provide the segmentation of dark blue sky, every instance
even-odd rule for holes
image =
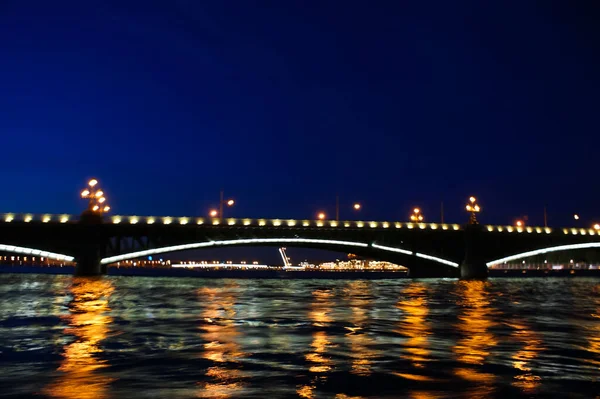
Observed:
[[[310,218],[321,208],[333,216],[336,191],[342,196],[342,218],[356,217],[349,208],[356,199],[365,205],[360,218],[404,220],[414,205],[422,206],[429,221],[439,219],[439,201],[444,201],[447,221],[466,222],[463,204],[468,195],[478,195],[483,207],[482,222],[511,223],[515,217],[528,214],[532,223],[542,223],[542,205],[547,202],[551,224],[572,224],[572,213],[579,212],[587,222],[600,220],[598,174],[599,166],[600,8],[590,1],[415,2],[393,1],[134,1],[114,0],[64,1],[0,0],[0,131],[2,142],[0,212],[80,212],[84,206],[77,193],[90,175],[99,178],[116,213],[146,215],[203,215],[216,204],[221,186],[238,201],[229,216]]]

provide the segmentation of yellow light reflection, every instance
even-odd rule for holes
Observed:
[[[487,283],[482,281],[459,281],[458,286],[458,303],[463,312],[458,316],[459,322],[456,326],[462,337],[452,349],[457,359],[462,365],[454,370],[454,374],[458,377],[478,384],[475,390],[471,391],[472,397],[490,397],[494,390],[493,383],[495,379],[495,375],[479,371],[477,367],[483,365],[490,354],[491,348],[497,345],[497,339],[490,330],[494,324],[491,318],[494,311],[491,306],[490,295],[487,291]]]
[[[214,288],[203,287],[198,290],[198,297],[204,307],[201,316],[204,322],[201,328],[201,336],[205,342],[204,351],[200,354],[203,358],[211,361],[215,364],[207,369],[206,375],[213,380],[199,384],[203,388],[195,395],[200,398],[227,398],[234,397],[243,388],[242,377],[242,371],[234,367],[231,367],[231,363],[239,363],[240,359],[246,356],[242,351],[237,341],[241,335],[235,325],[236,310],[234,306],[237,299],[234,293],[238,286],[235,282],[224,287]]]
[[[401,323],[397,332],[408,337],[404,345],[404,351],[407,353],[401,357],[410,361],[416,368],[424,368],[430,354],[429,347],[428,336],[430,332],[426,319],[428,312],[426,297],[426,286],[422,283],[411,283],[402,293],[403,299],[398,302],[397,306],[405,315]]]
[[[440,399],[444,397],[444,396],[437,394],[429,392],[423,391],[412,391],[410,394],[409,398],[412,399]]]
[[[315,398],[314,391],[316,387],[313,385],[307,385],[299,387],[296,391],[296,393],[302,398],[308,399],[312,399]]]
[[[332,344],[328,339],[325,331],[317,330],[313,334],[313,342],[310,344],[313,351],[307,354],[306,358],[309,362],[313,363],[308,371],[316,373],[328,372],[331,368],[331,360],[325,356],[328,346]],[[333,293],[329,290],[317,290],[312,293],[314,299],[309,314],[309,318],[315,327],[325,327],[333,321],[328,314],[331,310],[333,306],[331,300]]]
[[[517,320],[507,324],[514,329],[513,339],[518,342],[522,342],[524,346],[512,356],[513,362],[513,366],[523,373],[516,376],[513,385],[523,390],[524,393],[529,394],[535,393],[536,389],[541,383],[541,377],[534,374],[531,365],[531,361],[536,358],[543,349],[541,335],[533,331],[523,322]]]
[[[352,363],[350,372],[357,375],[366,376],[370,375],[372,371],[372,359],[376,358],[377,354],[375,350],[371,349],[374,345],[373,339],[366,333],[365,329],[370,323],[367,311],[370,307],[371,297],[371,283],[359,280],[348,283],[347,292],[349,296],[349,305],[351,312],[350,322],[352,323],[353,327],[346,327],[349,331],[346,335],[350,343]]]
[[[321,382],[325,381],[327,377],[326,373],[333,369],[333,361],[328,357],[327,353],[332,344],[328,338],[326,331],[318,329],[328,325],[332,320],[329,313],[333,307],[332,299],[334,295],[331,290],[323,289],[319,289],[312,292],[313,300],[308,316],[309,319],[316,328],[312,335],[311,351],[305,355],[305,358],[310,365],[309,371],[316,374],[309,385],[299,386],[296,392],[300,397],[307,398],[316,398],[314,392],[317,380]]]
[[[594,308],[590,309],[594,312],[590,314],[592,320],[587,320],[582,323],[583,327],[584,337],[588,342],[586,350],[594,355],[594,359],[589,359],[588,362],[594,366],[600,368],[600,294],[600,284],[597,284],[594,290],[594,295],[590,296],[590,299],[593,303]]]
[[[109,298],[114,288],[110,280],[103,279],[75,278],[71,287],[73,298],[69,306],[70,313],[64,318],[68,325],[64,332],[75,337],[75,341],[63,347],[63,359],[58,369],[61,375],[45,389],[45,394],[55,398],[100,399],[108,397],[108,385],[112,379],[103,375],[99,372],[108,365],[98,357],[103,351],[101,343],[107,336],[112,318],[108,315],[110,311]]]

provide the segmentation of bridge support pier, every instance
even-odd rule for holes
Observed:
[[[103,257],[105,248],[104,241],[99,233],[98,225],[102,223],[102,216],[87,211],[81,214],[78,239],[76,244],[77,248],[75,260],[76,262],[75,275],[80,276],[96,276],[106,274],[106,267],[99,262]]]
[[[97,254],[92,251],[86,253],[82,253],[76,258],[76,262],[75,275],[80,276],[96,276],[105,274],[106,272],[105,268],[101,267],[100,262],[100,258]]]
[[[488,270],[483,252],[484,248],[481,238],[482,234],[483,234],[481,226],[477,224],[470,224],[465,227],[465,257],[459,268],[461,279],[487,279],[488,275]]]

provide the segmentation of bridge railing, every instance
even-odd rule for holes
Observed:
[[[458,231],[464,228],[458,224],[431,223],[392,222],[384,221],[345,221],[325,220],[291,219],[213,218],[191,217],[156,216],[115,215],[105,218],[106,222],[114,224],[160,224],[167,225],[171,224],[186,225],[219,225],[237,227],[314,227],[350,229],[421,229]],[[589,228],[556,228],[533,226],[489,225],[484,225],[484,231],[490,232],[511,233],[548,234],[561,232],[566,235],[600,235],[600,231]],[[47,223],[74,223],[79,221],[79,216],[70,214],[43,214],[21,213],[1,213],[0,218],[0,223],[20,222]]]
[[[107,220],[115,224],[125,223],[130,224],[162,224],[166,225],[173,224],[186,225],[190,224],[201,225],[216,225],[246,227],[302,227],[347,228],[356,228],[363,229],[375,228],[384,229],[393,228],[445,230],[460,230],[463,228],[458,224],[421,223],[376,221],[346,221],[324,220],[292,219],[261,219],[239,218],[226,218],[222,219],[218,218],[155,216],[128,216],[116,215],[111,217]]]
[[[485,228],[488,232],[522,233],[552,234],[551,233],[561,232],[566,235],[600,235],[600,231],[590,228],[555,228],[535,226],[521,226],[499,225],[486,225]]]
[[[78,215],[62,214],[42,214],[20,213],[4,213],[0,215],[0,221],[7,223],[14,222],[38,222],[47,223],[51,222],[58,223],[63,223],[76,222],[80,219]]]

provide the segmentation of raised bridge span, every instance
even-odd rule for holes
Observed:
[[[280,246],[314,248],[354,253],[370,258],[392,262],[406,266],[413,277],[451,277],[478,278],[487,276],[488,266],[548,252],[600,247],[600,236],[595,229],[503,226],[499,225],[420,223],[384,221],[354,221],[275,219],[175,217],[171,216],[116,216],[88,218],[65,214],[55,215],[16,214],[8,213],[0,215],[0,252],[25,254],[77,262],[77,273],[92,275],[105,273],[107,265],[120,261],[185,250],[237,246]]]

